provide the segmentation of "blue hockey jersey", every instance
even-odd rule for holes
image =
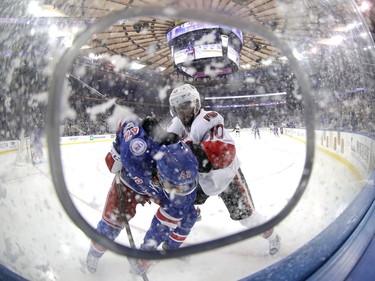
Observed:
[[[131,188],[135,191],[141,194],[147,195],[156,199],[161,200],[165,197],[164,193],[155,178],[156,168],[156,162],[154,158],[155,154],[159,151],[160,145],[150,138],[143,129],[140,120],[133,120],[135,121],[123,122],[116,135],[116,139],[114,145],[115,149],[121,154],[121,161],[124,168],[121,173],[121,179]]]
[[[152,221],[141,248],[148,249],[156,248],[163,241],[167,242],[169,248],[178,248],[187,236],[195,222],[197,217],[196,211],[194,207],[194,203],[196,196],[195,185],[191,193],[184,195],[169,194],[163,187],[159,181],[157,175],[157,166],[156,162],[160,155],[158,155],[161,145],[153,140],[145,131],[140,120],[127,120],[122,122],[120,127],[116,135],[116,139],[114,143],[114,147],[120,154],[123,167],[121,174],[121,180],[132,189],[138,193],[149,196],[159,202],[160,206]]]

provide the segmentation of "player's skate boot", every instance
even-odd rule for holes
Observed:
[[[91,273],[95,273],[97,269],[99,259],[102,257],[103,253],[97,250],[92,246],[90,246],[90,249],[87,256],[86,262],[86,266],[89,272]]]
[[[268,240],[269,242],[269,253],[271,256],[275,256],[279,251],[281,246],[281,239],[279,235],[277,233],[274,238]]]
[[[164,241],[162,244],[162,249],[165,251],[170,249],[170,248],[167,242]],[[186,256],[182,257],[176,258],[184,262],[189,262],[190,258],[189,256]]]
[[[156,262],[147,260],[139,260],[133,263],[132,263],[130,271],[131,274],[135,274],[139,276],[141,276],[147,273],[152,266],[156,264]]]
[[[199,207],[197,205],[196,209],[197,213],[197,219],[196,220],[197,222],[202,220],[201,211]]]

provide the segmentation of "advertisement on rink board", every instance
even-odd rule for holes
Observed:
[[[316,144],[317,148],[329,155],[342,162],[351,168],[354,173],[358,174],[362,179],[366,179],[375,167],[375,139],[364,135],[344,132],[316,130],[315,133]],[[300,141],[305,141],[306,137],[305,130],[301,129],[295,129],[285,128],[285,134]]]
[[[81,136],[77,136],[61,137],[60,139],[60,143],[61,145],[65,145],[72,144],[70,145],[77,144],[92,143],[99,142],[103,142],[112,141],[115,139],[115,135],[113,134],[109,134],[111,135],[95,135]]]
[[[19,141],[13,140],[15,141],[12,141],[0,142],[0,153],[3,153],[17,150],[19,146]]]
[[[80,136],[76,136],[60,137],[60,144],[63,145],[86,144],[84,143],[108,142],[112,142],[115,138],[115,134],[109,134],[107,135],[96,135]],[[13,140],[9,141],[0,141],[0,154],[5,153],[14,152],[18,150],[20,144],[20,140]],[[46,140],[43,139],[41,143],[46,144]]]

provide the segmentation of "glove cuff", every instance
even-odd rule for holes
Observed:
[[[110,172],[115,174],[116,173],[120,171],[121,171],[122,167],[121,157],[120,155],[114,147],[112,145],[112,148],[110,152],[106,155],[105,160],[107,166]]]

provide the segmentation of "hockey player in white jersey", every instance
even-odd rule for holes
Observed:
[[[33,164],[39,164],[43,162],[44,160],[43,148],[42,141],[42,129],[35,125],[34,125],[33,129],[30,133],[30,143],[31,157]]]
[[[246,180],[240,168],[240,162],[236,154],[236,147],[233,139],[226,131],[224,125],[224,119],[218,112],[212,111],[207,111],[201,108],[200,95],[196,88],[189,84],[185,84],[174,89],[171,94],[169,100],[171,114],[173,118],[171,122],[168,126],[167,130],[178,135],[190,146],[197,158],[199,163],[199,185],[196,204],[202,204],[210,196],[219,195],[228,209],[231,219],[238,221],[244,226],[249,228],[259,224],[265,220],[260,214],[256,212]],[[261,236],[269,241],[269,254],[273,256],[278,253],[280,246],[280,237],[273,228],[261,234]]]
[[[236,125],[233,131],[235,131],[235,136],[237,137],[238,136],[239,138],[240,134],[241,128],[238,123],[237,125],[236,123]]]

